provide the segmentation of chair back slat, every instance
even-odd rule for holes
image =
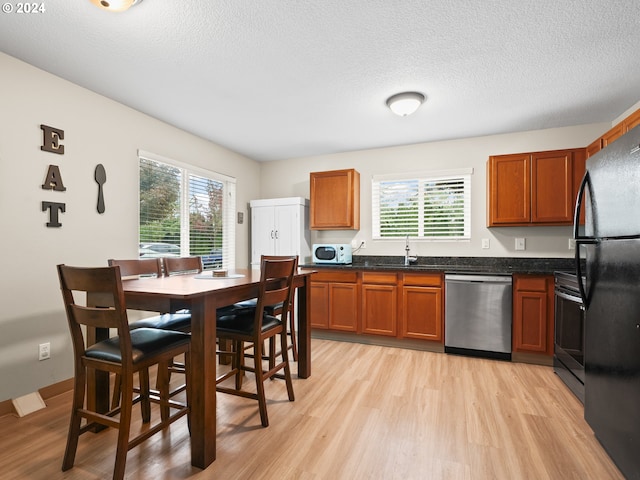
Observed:
[[[108,266],[120,266],[120,273],[122,277],[137,276],[153,276],[160,277],[162,274],[162,264],[160,258],[143,258],[139,259],[108,259]]]
[[[92,268],[72,267],[61,265],[58,268],[61,281],[61,288],[65,288],[72,291],[97,292],[104,292],[106,293],[114,291],[114,269],[107,267]]]
[[[117,329],[120,325],[119,313],[112,307],[105,308],[99,307],[87,307],[80,305],[71,305],[74,320],[79,324],[96,328],[110,328]]]
[[[202,258],[198,256],[192,256],[188,257],[163,257],[164,269],[164,275],[167,276],[178,274],[199,273],[203,270]]]

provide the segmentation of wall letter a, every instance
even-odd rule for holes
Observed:
[[[41,189],[49,190],[62,191],[66,191],[66,187],[64,187],[61,176],[60,171],[58,166],[54,165],[49,165],[46,177]]]

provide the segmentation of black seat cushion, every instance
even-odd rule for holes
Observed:
[[[190,342],[191,336],[187,333],[151,328],[138,328],[130,331],[132,347],[132,356],[134,365],[150,356],[156,355],[170,349]],[[116,336],[97,343],[87,348],[85,352],[85,356],[90,358],[118,363],[122,361],[120,349],[120,338]]]
[[[233,313],[239,314],[251,311],[257,307],[257,298],[239,302],[238,302],[229,307],[235,310]],[[283,302],[279,302],[278,304],[270,306],[265,306],[265,310],[269,315],[273,315],[276,310],[282,310]]]
[[[216,312],[217,317],[219,318],[222,316],[224,316],[232,314],[237,314],[249,309],[236,304],[232,304],[234,305],[228,305],[217,309]],[[255,304],[254,307],[252,308],[255,308]]]
[[[142,328],[154,328],[164,330],[187,332],[190,331],[191,323],[191,313],[176,313],[170,314],[168,313],[132,322],[130,325],[131,330]]]
[[[245,334],[246,335],[251,335],[255,320],[255,311],[253,312],[245,312],[238,314],[234,314],[234,313],[218,317],[216,325],[217,333],[220,334],[224,334],[224,332]],[[263,332],[282,324],[279,318],[266,314],[263,316],[262,329]]]

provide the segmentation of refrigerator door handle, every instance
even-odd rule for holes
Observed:
[[[581,237],[579,234],[580,217],[582,212],[582,206],[584,198],[585,191],[587,187],[591,188],[591,183],[590,174],[587,169],[583,177],[578,191],[576,205],[574,213],[573,232],[573,236],[575,240],[577,240],[586,237]]]
[[[592,237],[579,236],[579,229],[580,217],[586,188],[591,189],[591,181],[589,171],[587,170],[584,175],[579,188],[574,216],[574,225],[573,234],[575,241],[575,254],[574,252],[575,263],[578,285],[580,293],[584,306],[588,308],[589,299],[583,281],[583,276],[580,258],[580,245],[597,244],[599,243],[599,239]]]

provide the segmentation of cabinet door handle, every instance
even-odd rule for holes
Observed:
[[[272,239],[274,239],[274,231],[273,229],[270,233],[271,240]]]
[[[277,239],[279,238],[279,234],[277,230],[275,232],[275,238]]]

